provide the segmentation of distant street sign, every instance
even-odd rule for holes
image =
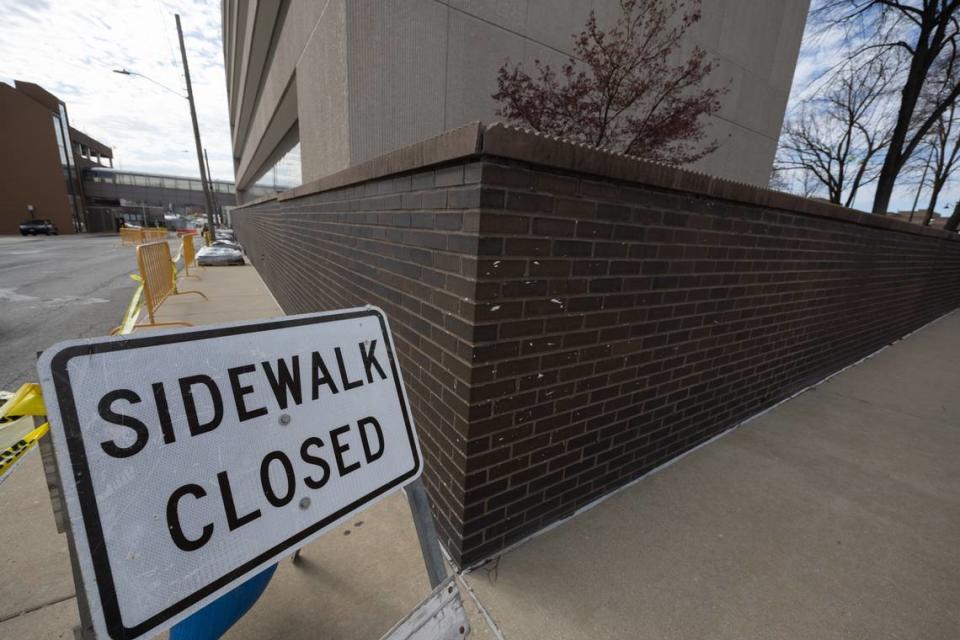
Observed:
[[[421,456],[386,319],[380,309],[360,309],[119,338],[101,338],[63,342],[44,352],[38,365],[77,558],[94,629],[98,636],[128,639],[157,634],[382,496],[414,480],[421,471]]]

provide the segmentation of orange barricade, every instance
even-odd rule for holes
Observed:
[[[144,305],[147,310],[149,322],[135,325],[139,327],[168,326],[193,326],[186,322],[156,322],[155,313],[162,303],[170,296],[190,293],[199,295],[207,299],[203,292],[193,291],[178,291],[176,281],[176,271],[167,242],[164,241],[144,244],[137,246],[137,259],[143,286]]]

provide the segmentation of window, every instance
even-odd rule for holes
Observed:
[[[275,192],[284,191],[300,185],[302,181],[301,156],[300,142],[298,142],[288,151],[256,181],[249,191],[252,195],[256,187],[267,188],[268,192]]]
[[[52,120],[59,153],[61,165],[66,166],[67,162],[67,157],[65,152],[64,143],[59,117],[56,115],[52,115]]]

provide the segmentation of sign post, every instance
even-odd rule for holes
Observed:
[[[80,587],[95,636],[127,640],[156,635],[376,501],[419,479],[422,459],[387,320],[380,310],[369,307],[328,313],[122,337],[64,341],[46,351],[38,362]],[[446,576],[421,482],[408,491],[431,583],[435,588]]]

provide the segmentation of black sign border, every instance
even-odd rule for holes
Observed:
[[[410,414],[394,354],[393,343],[382,312],[375,308],[344,312],[334,312],[319,316],[301,317],[250,324],[145,336],[65,347],[51,358],[51,369],[82,515],[104,617],[109,635],[116,640],[127,640],[148,632],[255,567],[286,550],[331,523],[418,474],[422,466]],[[373,316],[379,321],[414,460],[413,469],[333,513],[257,556],[134,627],[124,627],[90,475],[68,369],[70,359],[95,354],[186,342]]]

